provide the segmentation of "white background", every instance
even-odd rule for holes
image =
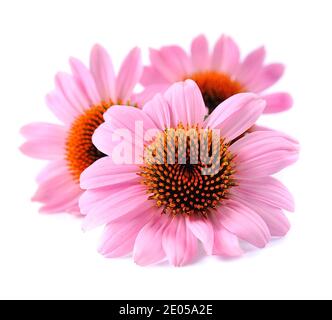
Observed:
[[[300,298],[332,298],[332,197],[331,178],[332,105],[331,90],[332,86],[331,1],[262,1],[209,1],[153,1],[149,0],[131,1],[81,1],[24,1],[0,1],[0,131],[1,140],[0,162],[0,298],[42,298],[163,299]],[[38,215],[38,205],[29,201],[36,187],[34,178],[44,163],[25,157],[17,151],[23,140],[18,133],[20,126],[31,121],[56,121],[44,104],[44,95],[53,88],[53,75],[60,70],[68,70],[67,58],[74,55],[87,63],[90,47],[97,42],[105,46],[110,52],[117,66],[130,48],[137,45],[142,46],[145,62],[148,47],[158,47],[164,44],[178,43],[188,48],[192,37],[205,32],[212,44],[222,32],[233,36],[240,45],[243,53],[263,44],[267,47],[269,62],[279,61],[287,64],[286,75],[274,89],[288,89],[292,94],[296,103],[290,112],[273,116],[265,116],[260,122],[287,132],[300,140],[302,146],[300,162],[284,171],[281,178],[294,194],[296,201],[296,212],[288,215],[292,223],[292,228],[287,237],[272,243],[265,250],[256,250],[239,259],[225,260],[215,257],[205,257],[188,267],[176,268],[167,266],[137,267],[130,258],[107,260],[95,252],[101,229],[83,234],[80,228],[80,220],[66,215]]]

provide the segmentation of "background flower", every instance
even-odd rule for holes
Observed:
[[[279,63],[264,65],[265,51],[264,47],[260,47],[249,54],[241,61],[239,47],[232,38],[224,35],[219,38],[210,54],[208,42],[204,35],[200,35],[192,41],[190,54],[188,54],[180,47],[175,45],[162,47],[160,50],[150,49],[150,56],[151,65],[146,67],[141,81],[145,88],[140,97],[143,101],[147,101],[157,92],[164,92],[168,87],[172,83],[186,79],[192,79],[197,83],[201,90],[205,103],[208,108],[210,113],[223,101],[233,95],[242,92],[252,92],[259,93],[266,100],[267,104],[264,113],[272,113],[284,111],[288,109],[292,106],[292,97],[286,92],[268,93],[264,92],[279,80],[283,74],[284,70],[284,66]]]
[[[106,110],[113,105],[136,105],[131,96],[134,87],[141,77],[142,69],[140,50],[136,47],[129,53],[123,62],[118,75],[115,75],[111,59],[105,49],[97,45],[92,48],[90,59],[90,69],[77,59],[70,59],[72,74],[58,73],[55,78],[55,90],[46,96],[47,105],[63,124],[61,125],[46,123],[32,123],[23,127],[20,131],[27,140],[21,147],[21,151],[29,156],[50,161],[46,168],[37,176],[38,188],[32,199],[42,203],[41,212],[50,213],[65,211],[79,215],[78,199],[82,192],[79,185],[79,179],[81,172],[96,160],[101,158],[105,155],[96,149],[91,140],[92,133],[103,121],[103,115]]]

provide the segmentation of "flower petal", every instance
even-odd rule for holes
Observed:
[[[248,200],[255,199],[276,207],[279,207],[292,212],[294,211],[294,200],[291,194],[285,186],[279,181],[272,177],[268,176],[260,178],[252,179],[242,179],[238,181],[238,186],[230,191],[235,194],[236,194],[242,198]]]
[[[282,76],[284,72],[285,67],[281,64],[275,63],[276,64],[271,64],[264,67],[257,75],[252,81],[252,82],[247,85],[247,89],[254,92],[260,92],[270,87],[278,81]]]
[[[160,94],[157,94],[157,95],[143,107],[143,110],[154,122],[157,125],[158,129],[163,130],[171,127],[171,115],[169,106],[167,102],[164,97]]]
[[[143,70],[143,73],[140,82],[143,86],[149,86],[157,84],[168,84],[168,81],[157,71],[155,67],[149,66],[145,66]]]
[[[268,94],[261,97],[266,101],[267,104],[264,113],[273,113],[282,112],[288,110],[292,107],[293,103],[293,99],[292,98],[288,93],[283,92],[280,92],[276,93]]]
[[[187,220],[187,224],[192,233],[202,242],[206,252],[209,255],[211,255],[213,250],[214,242],[214,230],[212,225],[209,219],[204,219],[201,217],[189,217]]]
[[[112,61],[108,53],[103,47],[99,45],[95,45],[91,51],[90,60],[90,65],[91,73],[95,81],[101,99],[107,102],[110,100],[116,101],[115,86],[116,81],[115,80],[115,76]]]
[[[263,68],[263,64],[265,57],[266,52],[264,47],[260,47],[247,55],[244,60],[241,64],[237,73],[236,78],[241,84],[245,86],[252,81],[261,70]]]
[[[112,157],[104,157],[94,162],[94,163],[90,166],[82,173],[80,178],[81,188],[86,189],[92,189],[119,184],[130,183],[139,183],[139,176],[137,175],[138,169],[137,165],[132,165],[124,164],[120,165],[116,164],[112,161]]]
[[[82,62],[75,58],[71,58],[69,62],[70,62],[71,68],[75,79],[85,94],[88,98],[91,104],[96,105],[100,104],[101,100],[96,84],[92,75],[90,72]]]
[[[201,92],[200,92],[199,88],[195,82],[191,80],[187,80],[184,82],[179,82],[172,85],[167,91],[164,96],[170,108],[171,114],[171,122],[173,127],[177,126],[180,122],[184,125],[193,125],[202,123],[204,119],[206,113],[206,109]]]
[[[118,257],[123,256],[129,254],[133,250],[135,242],[137,236],[140,231],[144,226],[152,217],[152,212],[147,211],[139,217],[125,221],[114,221],[106,225],[99,249],[99,252],[108,258]]]
[[[211,64],[212,69],[221,71],[226,73],[233,74],[235,73],[238,67],[240,58],[240,53],[239,49],[237,45],[232,38],[228,37],[229,36],[222,35],[216,43],[213,51]]]
[[[147,200],[146,189],[141,185],[134,184],[123,187],[108,188],[100,194],[98,189],[87,190],[81,197],[79,202],[82,213],[86,215],[82,226],[84,230],[88,230],[103,224],[108,223],[132,212],[139,214],[144,211],[144,206],[147,201],[147,207],[151,207],[153,205]],[[93,206],[89,204],[93,202]]]
[[[227,230],[236,235],[241,239],[246,241],[257,247],[261,248],[265,246],[269,241],[271,236],[268,228],[263,219],[256,213],[251,209],[238,202],[230,201],[229,200],[229,204],[223,206],[218,209],[219,215],[219,221]]]
[[[224,256],[229,257],[237,257],[242,255],[243,251],[240,246],[239,241],[237,236],[230,232],[221,225],[219,226],[214,228],[214,239],[213,254],[216,255]]]
[[[162,245],[168,259],[171,264],[175,266],[181,266],[191,261],[194,257],[196,253],[197,249],[197,239],[190,230],[186,222],[186,219],[182,216],[174,216],[165,230],[163,234],[162,241]]]
[[[135,86],[139,81],[141,77],[143,71],[143,67],[141,59],[141,53],[139,48],[133,48],[126,57],[121,66],[117,79],[117,98],[121,100],[124,104],[129,99]]]
[[[229,150],[236,156],[235,161],[237,176],[244,178],[261,177],[273,174],[293,163],[298,159],[298,154],[299,146],[276,131],[257,131],[246,135],[230,146]]]
[[[236,138],[250,128],[256,121],[262,113],[265,107],[265,101],[260,98],[256,95],[251,93],[240,93],[229,98],[219,105],[206,120],[204,127],[206,128],[219,129],[222,136],[228,142]]]
[[[66,132],[65,127],[58,125],[46,123],[32,123],[23,127],[20,132],[28,140],[19,148],[23,153],[31,157],[42,159],[51,160],[62,158],[65,152],[65,146]]]
[[[195,71],[200,71],[208,69],[210,61],[209,54],[208,42],[205,36],[203,35],[199,35],[199,36],[195,38],[192,42],[191,47],[191,51],[192,61],[193,67]]]
[[[67,168],[66,164],[64,160],[59,160],[53,161],[42,171],[38,178],[39,187],[31,200],[44,203],[39,212],[46,213],[56,213],[66,211],[70,212],[73,207],[78,204],[78,199],[82,192],[78,184],[73,179]],[[61,192],[57,191],[61,190]]]
[[[161,214],[161,208],[159,211],[154,208],[154,217],[142,228],[138,234],[135,242],[133,254],[135,262],[139,265],[143,266],[156,263],[162,261],[165,257],[165,253],[162,246],[162,239],[163,233],[165,228],[169,222],[169,218]]]

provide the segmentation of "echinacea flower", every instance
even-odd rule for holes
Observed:
[[[93,134],[93,143],[107,156],[97,161],[81,174],[81,188],[87,189],[80,199],[80,209],[85,216],[82,226],[87,229],[106,224],[100,251],[105,257],[119,257],[133,252],[135,262],[140,265],[153,264],[166,259],[175,266],[183,265],[194,259],[199,240],[208,254],[228,256],[242,255],[239,238],[261,248],[267,244],[272,236],[284,236],[289,228],[289,223],[282,210],[294,211],[293,198],[286,188],[271,175],[296,161],[298,154],[298,143],[281,132],[266,130],[243,134],[254,124],[265,108],[265,101],[255,94],[245,93],[235,95],[221,103],[205,121],[205,105],[200,91],[195,82],[188,80],[173,84],[164,95],[158,94],[141,109],[131,107],[125,108],[114,106],[104,114],[105,121]],[[131,150],[139,150],[144,157],[141,162],[127,159],[121,165],[114,155],[119,153],[119,144]],[[198,161],[191,161],[191,156],[197,156]],[[179,139],[180,133],[184,134],[185,140]],[[144,145],[139,142],[144,135]],[[150,132],[157,129],[155,136]],[[120,143],[119,132],[123,135]]]
[[[55,90],[46,96],[46,102],[51,110],[63,124],[39,123],[32,123],[22,128],[21,132],[27,140],[21,147],[22,152],[29,156],[50,161],[48,165],[40,174],[37,179],[39,186],[32,200],[43,203],[41,212],[49,213],[66,211],[75,214],[79,214],[78,199],[82,192],[78,182],[81,172],[95,161],[105,156],[92,143],[91,138],[94,131],[103,121],[103,113],[113,105],[134,105],[135,101],[131,99],[133,89],[141,77],[143,68],[141,63],[140,50],[136,47],[128,54],[123,63],[117,76],[115,75],[110,57],[104,48],[96,44],[91,52],[90,61],[90,70],[77,59],[70,59],[72,74],[58,73],[55,78]]]
[[[207,39],[204,35],[200,35],[192,41],[190,54],[188,54],[179,46],[164,46],[160,50],[150,49],[150,56],[151,65],[145,68],[141,82],[145,88],[141,95],[142,101],[148,101],[156,92],[163,92],[168,88],[170,84],[187,79],[192,79],[197,83],[201,91],[206,105],[210,114],[222,101],[235,94],[243,92],[252,92],[260,94],[266,101],[266,107],[263,113],[272,113],[284,111],[288,109],[292,106],[292,98],[287,92],[267,93],[265,91],[280,79],[284,71],[284,65],[276,63],[264,65],[265,51],[264,47],[261,47],[248,54],[241,62],[240,57],[240,51],[238,46],[229,36],[221,36],[210,53]]]

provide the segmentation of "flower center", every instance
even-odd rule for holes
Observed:
[[[145,154],[144,163],[141,167],[140,175],[143,183],[147,188],[150,200],[155,200],[157,207],[163,207],[163,212],[174,215],[179,214],[186,214],[190,215],[194,214],[206,216],[210,211],[218,206],[226,198],[230,188],[235,185],[233,177],[234,171],[233,155],[228,151],[228,146],[220,136],[210,129],[202,130],[197,126],[185,127],[181,124],[174,128],[166,129],[158,134],[151,144],[145,147]]]
[[[94,146],[92,142],[92,135],[97,127],[104,122],[103,115],[106,110],[114,103],[111,102],[104,102],[101,104],[90,108],[83,114],[78,117],[73,123],[69,131],[66,143],[66,158],[69,169],[75,181],[78,181],[81,173],[95,161],[105,156],[105,155]]]
[[[194,80],[197,84],[201,90],[204,101],[209,110],[209,114],[222,102],[233,95],[239,93],[246,91],[237,81],[233,80],[226,74],[220,72],[210,71],[205,71],[203,72],[198,72],[191,75],[187,78]]]

